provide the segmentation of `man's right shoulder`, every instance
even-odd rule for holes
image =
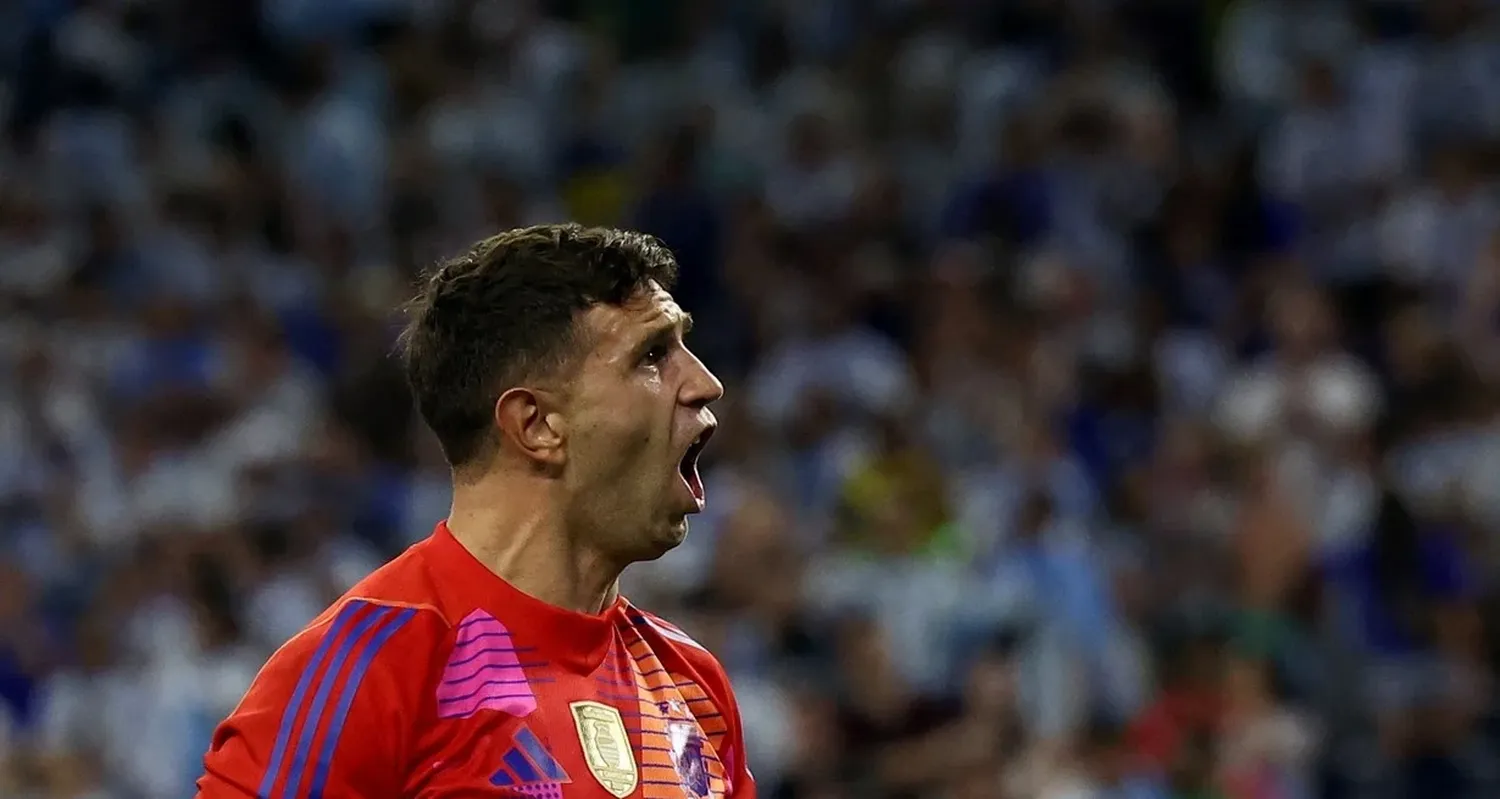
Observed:
[[[238,706],[215,730],[198,787],[203,799],[243,799],[272,796],[287,799],[303,796],[385,796],[405,778],[401,770],[434,703],[433,682],[438,679],[455,631],[444,609],[440,592],[415,546],[359,583],[283,645],[266,662]]]
[[[284,703],[286,696],[320,675],[354,667],[363,672],[396,675],[403,685],[421,685],[453,627],[422,563],[419,547],[414,547],[364,578],[275,652],[257,677],[252,692],[268,692]]]
[[[424,711],[433,661],[451,627],[435,607],[351,595],[338,602],[275,652],[262,669],[238,706],[215,730],[199,785],[199,796],[209,799],[277,796],[290,799],[304,795],[383,796],[387,787],[401,784],[401,765],[414,745]]]
[[[274,652],[257,677],[251,694],[263,692],[277,695],[284,702],[287,694],[310,689],[309,682],[319,680],[322,674],[338,674],[353,667],[364,673],[400,675],[402,681],[421,684],[435,653],[440,650],[452,627],[438,607],[428,604],[350,593],[332,605]]]

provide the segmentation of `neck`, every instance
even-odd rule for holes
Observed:
[[[621,569],[598,552],[587,547],[567,527],[555,484],[527,477],[492,475],[456,485],[448,525],[455,538],[481,563],[518,590],[548,604],[581,613],[596,614],[613,604],[618,595],[618,579]]]

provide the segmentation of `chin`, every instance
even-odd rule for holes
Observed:
[[[655,530],[650,541],[645,544],[637,561],[650,561],[658,559],[681,544],[686,538],[689,528],[688,518],[684,517],[667,524]]]

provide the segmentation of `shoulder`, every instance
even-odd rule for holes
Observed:
[[[718,663],[709,650],[676,625],[652,613],[631,605],[627,612],[627,618],[634,627],[646,637],[662,638],[676,648],[681,649],[687,657],[699,660],[705,660],[717,667]]]
[[[279,785],[291,797],[304,787],[317,796],[327,787],[333,795],[377,795],[366,790],[393,783],[415,740],[434,657],[451,626],[431,607],[349,595],[335,604],[279,649],[262,668],[237,708],[215,729],[199,784],[200,797],[265,796]]]
[[[718,699],[727,699],[730,693],[728,676],[722,664],[708,648],[696,640],[681,628],[657,615],[632,606],[626,615],[633,628],[651,645],[653,650],[669,669],[684,671]]]
[[[402,644],[429,642],[436,644],[450,632],[452,625],[434,605],[352,594],[339,599],[278,650],[270,662],[304,663],[325,657],[356,654],[374,656],[388,649],[393,653],[409,652],[406,646],[388,646],[394,639]]]
[[[261,710],[278,712],[327,686],[329,691],[336,682],[353,696],[395,688],[404,684],[421,684],[430,665],[430,659],[450,632],[451,626],[436,608],[425,605],[357,596],[347,596],[338,601],[274,653],[259,673],[239,712],[250,709],[244,704],[258,704]]]

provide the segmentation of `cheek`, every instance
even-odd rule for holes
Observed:
[[[612,402],[601,403],[589,410],[586,423],[580,424],[577,437],[578,448],[592,462],[612,468],[631,465],[649,453],[657,443],[658,428],[644,411],[644,403],[634,402],[623,396]]]

